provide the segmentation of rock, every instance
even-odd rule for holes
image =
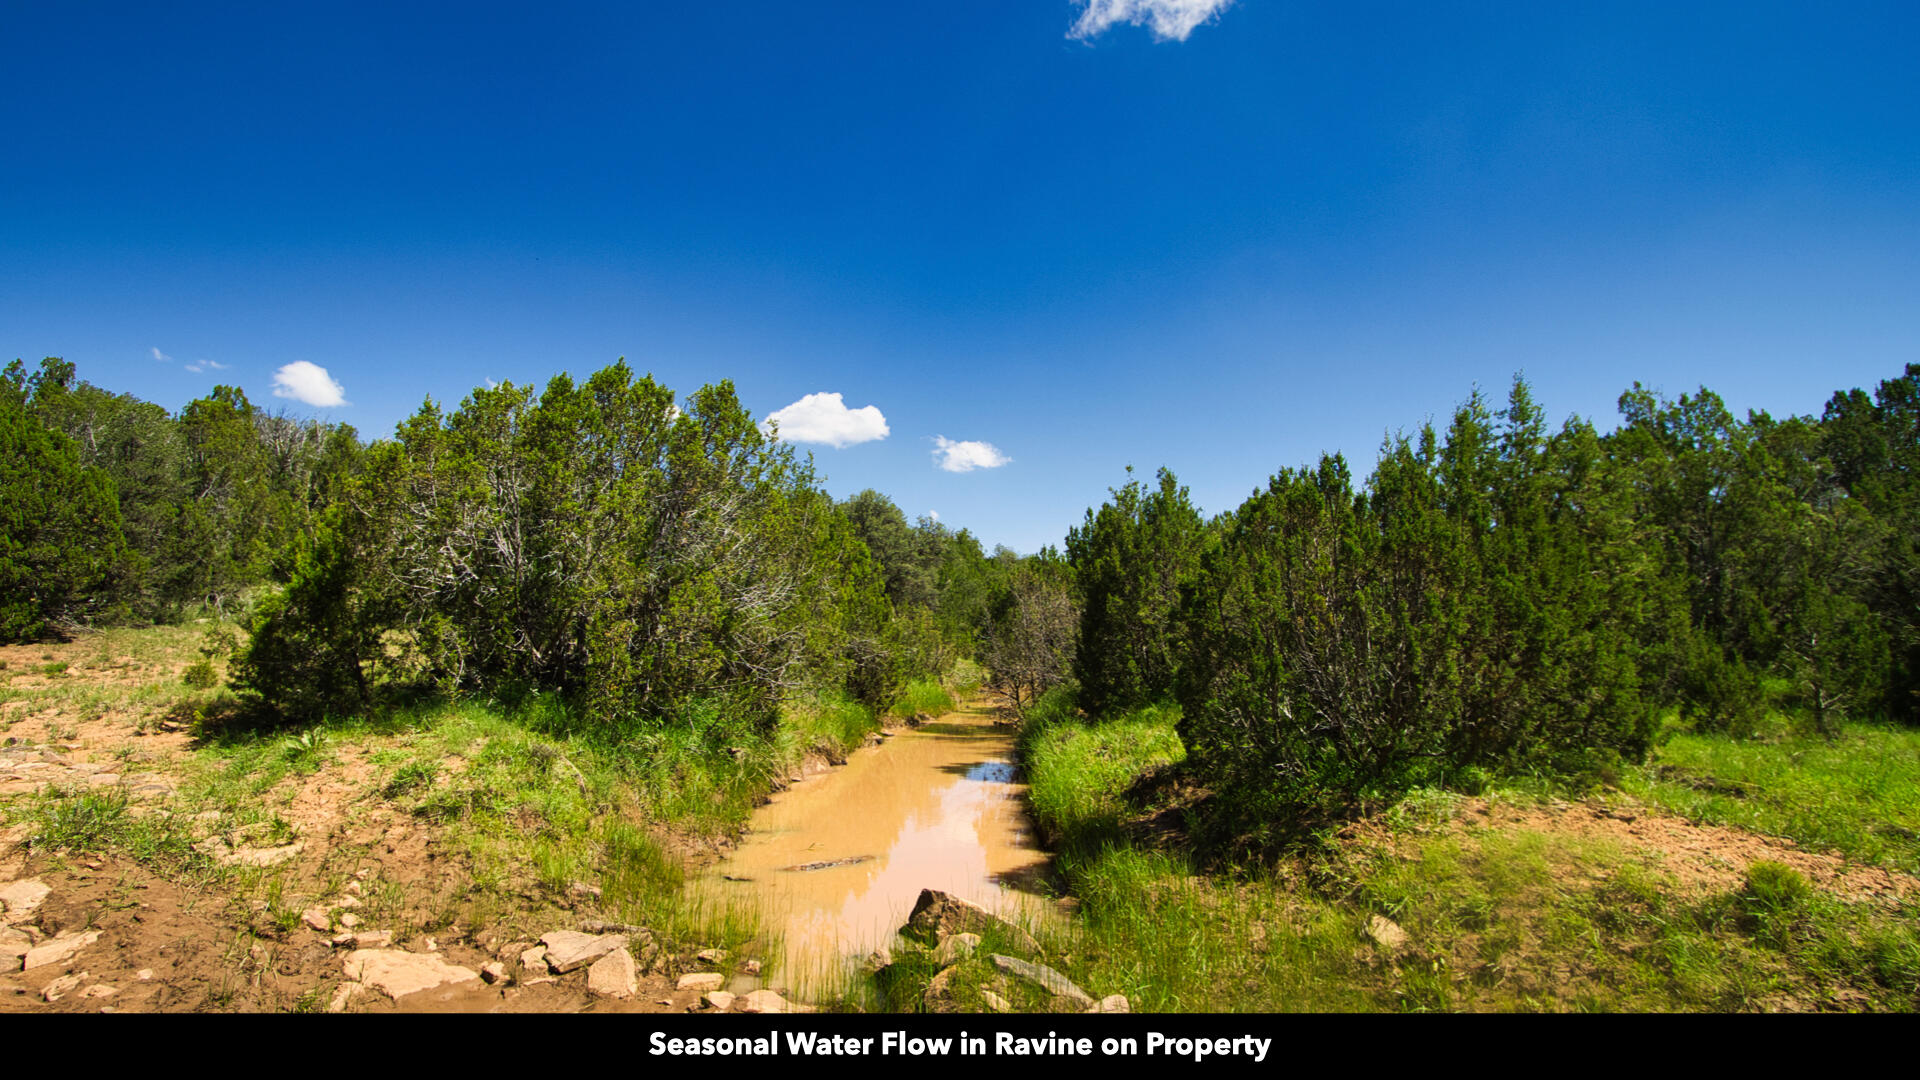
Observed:
[[[352,929],[357,926],[360,920],[355,914],[348,912],[344,912],[338,916],[338,922],[343,928]]]
[[[704,992],[721,989],[725,983],[725,977],[719,973],[707,972],[709,973],[692,973],[681,976],[677,981],[676,990]]]
[[[344,966],[347,977],[386,994],[396,1000],[410,994],[480,980],[479,974],[470,969],[447,963],[442,957],[387,949],[357,949],[346,958]]]
[[[0,857],[10,854],[15,847],[24,846],[34,834],[34,825],[30,822],[23,822],[0,831]]]
[[[616,949],[625,947],[628,943],[627,936],[616,934],[593,935],[572,931],[553,931],[539,939],[546,948],[546,961],[554,973],[563,975],[582,967]]]
[[[68,962],[79,952],[99,939],[103,933],[99,931],[63,933],[48,941],[31,949],[24,957],[23,969],[29,971],[45,966]]]
[[[596,919],[582,921],[581,927],[586,933],[598,935],[603,934],[626,934],[630,936],[651,937],[651,932],[647,927]]]
[[[51,891],[50,887],[36,879],[23,879],[0,887],[0,914],[7,922],[16,922],[39,906]]]
[[[1130,1001],[1125,995],[1113,994],[1102,999],[1086,1011],[1090,1013],[1103,1014],[1110,1013],[1125,1014],[1130,1013]]]
[[[742,962],[739,966],[739,971],[743,974],[751,976],[758,976],[762,970],[762,962],[756,959],[751,959]]]
[[[88,999],[103,999],[119,992],[116,987],[103,984],[93,984],[81,991],[81,997]]]
[[[390,946],[392,942],[392,932],[385,930],[358,932],[353,935],[353,942],[357,948],[366,949],[385,948]]]
[[[982,990],[981,995],[984,1002],[993,1012],[1006,1013],[1013,1011],[1013,1005],[1008,1000],[989,990]]]
[[[342,983],[329,1003],[328,1013],[339,1013],[344,1012],[352,1000],[365,993],[365,987],[358,983],[352,982]]]
[[[894,959],[890,949],[884,945],[869,954],[863,965],[866,972],[871,975],[877,974],[891,965]]]
[[[497,985],[503,983],[508,979],[505,965],[497,961],[491,961],[482,964],[479,969],[481,976],[487,983]]]
[[[947,967],[939,971],[929,980],[922,993],[922,1006],[928,1013],[952,1013],[959,1010],[953,995],[952,984],[957,967]]]
[[[57,978],[48,983],[43,989],[42,994],[43,1000],[49,1003],[55,1002],[81,985],[89,973],[82,972]]]
[[[705,949],[696,953],[696,959],[703,963],[717,965],[722,963],[728,958],[728,951],[721,949]]]
[[[331,920],[328,910],[323,906],[315,906],[304,910],[301,915],[301,921],[315,932],[325,933],[331,930]]]
[[[1377,943],[1391,952],[1398,952],[1409,946],[1410,938],[1406,931],[1393,921],[1377,914],[1370,917],[1365,933]]]
[[[33,939],[23,931],[7,927],[0,927],[0,975],[23,970],[25,957],[33,948]]]
[[[602,898],[602,891],[599,887],[584,882],[574,881],[568,887],[568,894],[575,897],[597,899]]]
[[[941,942],[935,954],[936,961],[941,966],[948,966],[970,957],[983,941],[977,933],[960,933],[947,938]]]
[[[590,993],[622,999],[631,998],[637,991],[637,974],[633,958],[624,946],[608,952],[588,968],[587,986]]]
[[[1084,1009],[1095,1004],[1094,999],[1060,973],[1044,964],[1032,963],[1000,954],[994,954],[991,959],[998,970],[1034,983],[1054,995],[1068,999],[1078,1008]]]
[[[223,866],[241,866],[261,868],[277,865],[295,857],[304,849],[304,842],[297,841],[283,846],[267,848],[231,847],[218,837],[210,837],[195,846]]]
[[[723,990],[715,990],[705,994],[702,999],[703,1003],[709,1007],[718,1011],[729,1011],[736,999],[736,995]]]
[[[543,974],[548,973],[549,969],[546,959],[547,951],[545,946],[535,946],[521,952],[519,959],[522,973],[535,972]]]
[[[330,940],[330,944],[334,947],[344,947],[356,944],[357,935],[351,932],[343,932],[333,936]]]
[[[923,889],[906,925],[900,930],[903,935],[934,944],[956,934],[970,933],[1003,938],[1021,951],[1036,955],[1040,951],[1038,944],[1026,931],[994,915],[979,905],[958,897],[934,889]]]
[[[740,1011],[746,1013],[784,1013],[790,1011],[788,1004],[780,994],[772,990],[762,989],[750,992],[740,999]]]
[[[152,969],[141,969],[134,974],[137,981],[149,981],[153,979],[154,973]]]

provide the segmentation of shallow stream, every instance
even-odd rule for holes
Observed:
[[[1024,806],[1024,784],[1018,781],[1012,734],[981,710],[963,709],[855,752],[845,766],[798,781],[753,814],[748,835],[727,859],[709,870],[704,885],[726,899],[760,904],[769,928],[783,935],[785,980],[799,986],[892,943],[923,887],[950,892],[1027,923],[1048,914],[1036,888],[1049,856],[1037,847]]]

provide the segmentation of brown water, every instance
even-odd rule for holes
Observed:
[[[725,897],[760,903],[771,927],[783,932],[787,981],[802,982],[892,942],[923,887],[944,890],[1030,924],[1044,915],[1046,905],[1031,891],[1049,856],[1037,847],[1023,804],[1025,785],[1016,781],[1012,735],[978,710],[961,710],[852,754],[845,766],[798,782],[753,815],[748,836],[729,858],[710,872],[706,884]]]

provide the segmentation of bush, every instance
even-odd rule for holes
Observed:
[[[1751,907],[1763,912],[1776,913],[1789,911],[1802,905],[1813,894],[1812,886],[1799,871],[1776,861],[1758,859],[1748,867],[1745,895]]]

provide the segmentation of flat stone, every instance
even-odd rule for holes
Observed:
[[[721,989],[725,985],[726,977],[718,973],[692,973],[681,976],[676,983],[676,990],[704,992]]]
[[[479,981],[480,975],[473,970],[448,963],[441,957],[387,949],[357,949],[344,960],[344,967],[347,977],[386,994],[396,1000],[411,994],[446,986]]]
[[[554,973],[564,975],[592,962],[614,950],[626,947],[628,940],[627,935],[617,934],[593,935],[572,931],[554,931],[542,936],[541,943],[546,946],[546,961]]]
[[[490,984],[501,984],[507,980],[507,972],[504,964],[497,961],[492,961],[481,964],[480,969],[480,974],[485,981]]]
[[[946,966],[967,958],[980,946],[982,939],[977,933],[960,933],[943,940],[936,952],[936,962],[942,966]]]
[[[740,999],[740,1011],[747,1013],[784,1013],[790,1011],[788,1004],[780,994],[771,990],[762,989],[750,992]]]
[[[393,932],[386,930],[356,932],[352,939],[356,947],[362,949],[370,949],[387,948],[392,944]]]
[[[739,971],[743,974],[753,976],[758,976],[762,970],[762,962],[758,960],[746,960],[739,965]]]
[[[1086,1011],[1090,1013],[1109,1014],[1127,1014],[1131,1012],[1129,999],[1125,995],[1115,994],[1103,998]]]
[[[16,921],[39,906],[51,891],[50,887],[36,879],[25,879],[0,886],[0,913],[4,913],[8,921]]]
[[[1062,974],[1043,964],[1029,962],[1000,954],[993,954],[992,961],[999,970],[1034,983],[1055,996],[1066,998],[1076,1006],[1083,1009],[1095,1005],[1094,999]]]
[[[118,992],[118,988],[104,984],[93,984],[81,991],[81,997],[91,999],[102,999],[110,996]]]
[[[301,915],[301,921],[315,932],[326,933],[331,929],[331,920],[328,910],[323,906],[315,906],[304,910]]]
[[[1008,1000],[989,990],[982,990],[981,994],[982,1000],[993,1012],[1006,1013],[1013,1011],[1013,1005]]]
[[[366,988],[358,982],[348,982],[342,984],[335,993],[328,1007],[328,1013],[343,1013],[353,1000],[366,992]]]
[[[549,969],[546,959],[547,950],[545,946],[536,946],[522,951],[519,958],[522,972],[532,972],[547,973]]]
[[[151,969],[141,969],[134,974],[137,981],[151,981],[154,977],[154,971]]]
[[[1409,944],[1410,939],[1408,933],[1393,921],[1376,914],[1371,917],[1366,928],[1367,935],[1380,945],[1392,952],[1398,952]]]
[[[344,912],[338,916],[338,922],[343,928],[352,929],[357,926],[360,920],[358,916],[350,912]]]
[[[57,978],[48,983],[43,989],[42,996],[44,1001],[52,1003],[81,986],[85,979],[89,977],[87,973],[83,972]]]
[[[724,990],[715,990],[704,994],[702,1000],[705,1005],[718,1011],[728,1011],[736,1000],[736,995]]]
[[[0,926],[0,974],[6,974],[23,970],[25,957],[33,946],[33,940],[25,932],[8,927]]]
[[[102,935],[101,931],[63,933],[48,941],[35,947],[25,955],[23,968],[27,971],[69,961],[83,949],[97,941]]]
[[[590,993],[621,999],[631,998],[637,991],[637,974],[633,958],[626,948],[622,947],[609,951],[588,968],[587,988]]]
[[[304,849],[304,842],[297,841],[283,846],[267,848],[244,847],[232,848],[216,836],[201,842],[198,848],[223,866],[242,866],[260,868],[278,865],[294,858]]]
[[[902,935],[934,944],[956,934],[967,933],[1001,937],[1023,952],[1038,954],[1040,946],[1027,932],[970,901],[934,889],[923,889],[907,922],[901,929]]]

